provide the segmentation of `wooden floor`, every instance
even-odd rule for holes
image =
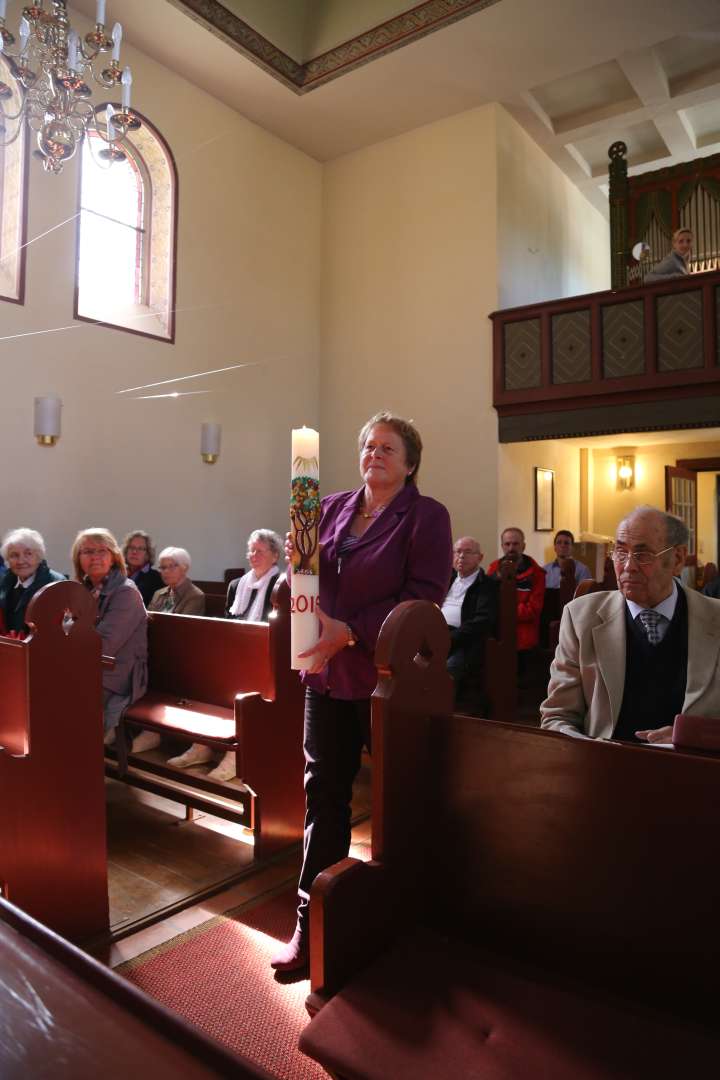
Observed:
[[[252,835],[241,826],[199,813],[193,822],[184,821],[184,808],[163,798],[110,779],[107,784],[108,836],[108,868],[111,929],[116,942],[91,950],[100,960],[115,966],[211,918],[298,877],[301,858],[299,847],[258,865],[253,858]],[[370,767],[366,762],[357,780],[353,805],[353,844],[369,844]],[[368,858],[366,846],[354,852]]]

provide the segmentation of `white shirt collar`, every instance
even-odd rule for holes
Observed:
[[[22,581],[19,578],[16,583],[15,588],[21,588],[26,589],[30,587],[33,583],[36,577],[36,573]]]
[[[673,589],[670,595],[654,608],[649,610],[654,610],[665,617],[668,621],[672,620],[676,608],[678,596],[678,591],[677,583],[673,580]],[[648,610],[648,606],[639,605],[627,598],[626,602],[633,620],[636,619],[641,611]]]

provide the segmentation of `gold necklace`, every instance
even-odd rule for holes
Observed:
[[[363,519],[367,520],[375,518],[384,510],[385,506],[383,505],[370,512],[366,512],[361,509],[360,513]]]

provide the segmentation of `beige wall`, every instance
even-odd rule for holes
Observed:
[[[146,527],[160,545],[178,544],[191,550],[195,577],[214,577],[243,558],[247,533],[258,525],[285,530],[291,426],[318,423],[319,286],[321,166],[143,55],[124,46],[122,58],[134,68],[134,103],[165,135],[175,155],[179,173],[179,223],[176,345],[72,321],[76,223],[55,226],[76,214],[76,170],[72,161],[61,177],[46,175],[38,161],[31,160],[29,237],[50,233],[28,247],[26,306],[0,303],[3,423],[0,427],[3,503],[0,532],[22,523],[40,529],[47,538],[51,564],[67,570],[70,541],[79,527],[104,523],[120,536],[129,528]],[[214,393],[171,400],[133,402],[115,394],[119,389],[246,361],[261,365],[224,377],[178,384],[178,389],[214,389]],[[33,396],[58,393],[64,401],[63,436],[55,449],[38,448],[32,437]],[[217,465],[203,465],[199,453],[200,425],[206,419],[223,423],[223,449]],[[10,8],[9,26],[16,26],[16,11]],[[62,327],[68,330],[12,337]]]
[[[367,417],[387,407],[415,420],[425,444],[419,484],[421,491],[442,500],[450,510],[455,534],[474,533],[488,546],[496,533],[497,465],[497,419],[491,404],[491,334],[487,314],[498,305],[494,260],[496,187],[494,167],[495,108],[490,105],[432,124],[328,163],[324,175],[323,298],[322,321],[322,484],[326,492],[357,485],[356,433]]]
[[[580,448],[560,440],[545,440],[528,443],[500,445],[500,474],[503,479],[499,491],[498,521],[500,530],[514,525],[522,529],[526,537],[526,551],[542,565],[554,557],[553,544],[554,533],[560,528],[569,529],[577,537],[580,531]],[[536,532],[534,528],[534,470],[536,466],[554,471],[554,528],[552,532]],[[485,560],[493,559],[499,551],[499,532]]]
[[[499,307],[504,308],[610,288],[609,224],[502,107],[497,107],[498,238]]]
[[[700,472],[698,476],[698,559],[699,563],[710,562],[718,563],[717,532],[717,512],[716,489],[717,479],[720,473],[714,472]]]

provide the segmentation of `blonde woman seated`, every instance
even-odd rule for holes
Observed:
[[[104,653],[115,658],[113,669],[102,669],[105,743],[114,742],[115,730],[124,710],[147,691],[147,616],[140,592],[126,574],[126,565],[120,548],[113,534],[103,528],[94,527],[79,532],[71,549],[75,578],[91,592],[97,603],[96,629],[102,639]],[[150,748],[147,744],[155,733],[142,733],[133,740],[132,750],[137,753]]]
[[[266,621],[271,607],[271,595],[279,570],[278,562],[283,552],[283,541],[277,533],[267,529],[260,529],[252,532],[248,540],[247,560],[251,567],[250,572],[229,583],[225,612],[226,617],[251,622]],[[205,745],[196,743],[179,756],[169,759],[168,764],[182,768],[205,763],[213,760],[213,750]],[[216,767],[207,775],[210,779],[222,781],[233,779],[236,775],[236,756],[234,751],[227,751]]]
[[[187,550],[177,547],[167,547],[160,553],[158,564],[164,587],[155,592],[148,606],[148,611],[192,615],[205,615],[205,594],[193,584],[188,575],[191,565],[191,559]]]

